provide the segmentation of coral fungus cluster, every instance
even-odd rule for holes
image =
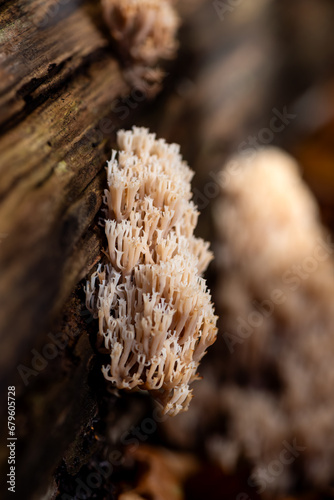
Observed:
[[[301,178],[297,164],[291,157],[275,148],[266,148],[250,159],[240,156],[233,159],[235,168],[214,211],[217,230],[220,237],[217,253],[220,257],[221,279],[216,300],[224,314],[221,324],[224,350],[225,379],[230,381],[221,390],[221,411],[228,415],[229,426],[224,447],[233,445],[236,459],[243,452],[254,466],[254,476],[260,485],[264,481],[261,472],[280,457],[286,443],[298,445],[290,466],[280,464],[281,473],[271,477],[266,487],[272,489],[285,489],[296,475],[291,472],[297,463],[305,481],[321,487],[333,480],[334,442],[334,404],[332,394],[334,379],[333,361],[334,357],[334,267],[333,260],[334,248],[329,236],[321,225],[317,205],[313,196]]]
[[[137,63],[142,63],[150,66],[156,64],[159,59],[168,59],[174,56],[177,48],[176,31],[179,25],[179,19],[170,1],[166,0],[102,0],[102,5],[105,19],[110,29],[112,37],[119,44],[122,54],[126,57]]]
[[[208,346],[214,342],[216,337],[216,317],[205,282],[201,276],[212,257],[207,244],[202,240],[194,237],[193,232],[197,222],[198,213],[191,199],[190,181],[193,173],[182,159],[177,144],[167,145],[163,139],[158,140],[144,128],[133,127],[133,131],[119,131],[118,136],[119,152],[114,151],[107,167],[108,188],[105,192],[106,215],[105,232],[108,242],[107,263],[100,266],[87,284],[86,294],[87,306],[98,314],[100,342],[111,356],[110,365],[102,367],[104,376],[118,388],[131,389],[137,387],[151,391],[154,397],[163,405],[165,413],[174,415],[188,407],[192,394],[189,385],[197,376],[197,367]]]

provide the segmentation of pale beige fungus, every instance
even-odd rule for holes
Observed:
[[[174,57],[178,45],[176,39],[176,32],[179,25],[179,19],[170,1],[166,0],[102,0],[103,11],[106,22],[110,29],[111,34],[120,46],[122,53],[137,63],[142,63],[146,65],[154,65],[160,59],[169,59]]]
[[[224,311],[221,334],[225,345],[224,371],[228,382],[220,390],[221,411],[228,414],[230,425],[225,439],[249,459],[254,467],[254,475],[260,477],[263,467],[266,471],[271,463],[279,458],[285,442],[297,442],[300,449],[297,458],[300,472],[309,484],[324,486],[333,481],[334,441],[333,365],[334,353],[334,282],[333,243],[321,224],[318,207],[312,194],[303,181],[297,164],[290,156],[275,148],[265,148],[250,157],[238,156],[232,160],[237,167],[225,185],[223,195],[215,204],[214,215],[220,242],[217,246],[216,256],[220,263],[221,274],[216,303]],[[294,465],[283,467],[282,473],[271,477],[267,485],[268,490],[286,490],[293,482]],[[239,373],[243,374],[244,385],[238,385]]]
[[[200,360],[216,337],[216,318],[210,296],[201,274],[206,268],[212,257],[207,244],[202,240],[194,237],[193,232],[197,222],[198,213],[191,199],[190,180],[194,174],[181,158],[177,144],[167,145],[163,139],[158,140],[144,128],[133,127],[132,131],[119,131],[118,136],[119,152],[114,151],[107,167],[108,188],[105,192],[106,215],[105,230],[108,243],[108,264],[100,265],[87,284],[86,293],[87,307],[99,316],[99,343],[111,356],[110,365],[103,367],[103,376],[119,389],[133,389],[137,387],[151,391],[154,397],[163,405],[165,413],[172,415],[187,409],[192,395],[189,384],[197,378],[197,368]]]

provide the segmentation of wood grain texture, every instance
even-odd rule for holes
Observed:
[[[117,61],[107,49],[97,54],[97,50],[109,44],[99,31],[84,5],[73,4],[73,11],[64,19],[57,19],[47,28],[40,29],[31,21],[41,2],[15,2],[9,9],[20,14],[13,24],[5,17],[4,35],[8,40],[13,30],[20,30],[28,22],[20,42],[25,47],[37,47],[29,64],[13,65],[11,57],[5,58],[3,68],[11,77],[2,81],[1,121],[6,130],[0,141],[1,166],[0,207],[1,233],[5,235],[0,249],[1,287],[1,310],[0,325],[4,347],[1,351],[1,362],[6,384],[13,375],[12,370],[26,348],[27,339],[33,334],[34,341],[43,330],[79,278],[85,275],[87,263],[92,263],[97,256],[88,251],[82,261],[74,251],[82,246],[81,238],[91,223],[101,203],[102,176],[95,178],[103,167],[117,121],[112,115],[113,101],[119,96],[128,92]],[[109,114],[110,120],[104,128],[102,121]],[[21,55],[25,53],[21,45],[17,48]],[[75,262],[74,271],[71,259]]]

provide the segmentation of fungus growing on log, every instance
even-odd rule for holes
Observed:
[[[104,200],[106,207],[105,233],[108,240],[107,263],[99,266],[87,284],[86,293],[86,306],[97,315],[99,320],[99,347],[110,353],[110,364],[102,368],[104,377],[119,389],[141,388],[150,391],[156,400],[161,403],[166,414],[174,415],[187,409],[192,396],[189,384],[197,378],[197,367],[206,350],[216,339],[216,316],[205,281],[201,276],[212,258],[206,242],[192,235],[197,222],[198,213],[193,203],[190,183],[193,173],[179,154],[179,146],[175,144],[168,145],[162,138],[158,140],[147,129],[134,127],[131,131],[119,130],[118,137],[119,152],[113,151],[107,168],[108,188],[105,192]]]

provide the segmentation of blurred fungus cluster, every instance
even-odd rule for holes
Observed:
[[[174,9],[172,0],[101,0],[103,16],[125,67],[124,74],[134,88],[141,89],[147,94],[155,92],[159,87],[165,73],[157,66],[161,60],[175,59],[178,46],[176,34],[180,24],[180,20],[176,10]]]

